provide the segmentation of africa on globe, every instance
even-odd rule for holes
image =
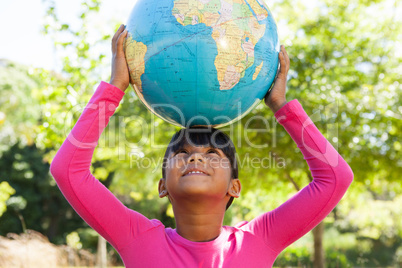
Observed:
[[[273,84],[278,67],[279,42],[276,25],[271,13],[262,0],[138,0],[135,5],[127,22],[128,36],[125,43],[125,52],[130,74],[130,81],[139,99],[156,115],[174,125],[185,127],[204,125],[220,127],[238,120],[259,104]]]

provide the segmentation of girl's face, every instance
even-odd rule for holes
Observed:
[[[175,152],[170,153],[167,163],[166,169],[165,188],[172,202],[176,199],[200,196],[206,196],[210,198],[217,198],[229,200],[228,192],[231,187],[232,183],[231,167],[229,159],[225,155],[222,150],[211,147],[192,146],[187,144],[181,149]]]

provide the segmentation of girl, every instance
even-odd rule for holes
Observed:
[[[90,165],[94,149],[101,134],[122,98],[129,83],[129,74],[123,50],[123,42],[128,33],[122,24],[112,39],[112,74],[110,83],[102,82],[93,96],[80,118],[54,158],[50,170],[63,194],[81,217],[116,249],[127,267],[271,267],[281,251],[312,229],[326,217],[338,203],[352,182],[353,174],[349,166],[313,124],[297,100],[286,101],[286,79],[289,68],[289,58],[283,46],[279,54],[280,70],[274,87],[265,100],[265,104],[274,112],[278,122],[282,124],[300,149],[310,168],[313,179],[311,183],[282,205],[274,210],[263,214],[249,222],[242,222],[233,227],[222,225],[225,212],[234,198],[239,198],[241,188],[235,156],[235,149],[228,136],[215,129],[184,129],[175,134],[166,151],[159,187],[159,197],[168,197],[173,207],[177,229],[165,228],[159,220],[154,219],[150,220],[137,212],[127,208],[90,173]]]

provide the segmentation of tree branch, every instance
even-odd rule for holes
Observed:
[[[285,174],[286,178],[291,182],[297,191],[300,191],[300,187],[298,185],[290,175],[288,171],[286,171]]]

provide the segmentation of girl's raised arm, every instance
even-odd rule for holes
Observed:
[[[122,52],[123,38],[127,35],[123,31],[125,27],[121,26],[114,36],[112,45],[113,55],[112,74],[111,85],[102,81],[77,122],[57,153],[51,164],[50,170],[64,196],[80,216],[94,229],[113,245],[118,250],[134,240],[133,239],[139,234],[161,223],[157,221],[151,221],[142,215],[125,207],[113,194],[91,174],[90,169],[93,153],[100,136],[119,104],[124,95],[124,91],[128,85],[128,71],[124,69],[125,59],[117,56],[118,51]]]
[[[289,69],[289,57],[282,45],[280,56],[281,69],[272,92],[266,98],[266,103],[273,111],[277,120],[287,131],[300,149],[308,165],[314,180],[294,196],[279,207],[256,218],[242,227],[263,238],[269,248],[278,254],[284,249],[319,224],[335,207],[341,199],[353,180],[353,173],[350,167],[312,122],[296,99],[286,103],[286,76]]]

